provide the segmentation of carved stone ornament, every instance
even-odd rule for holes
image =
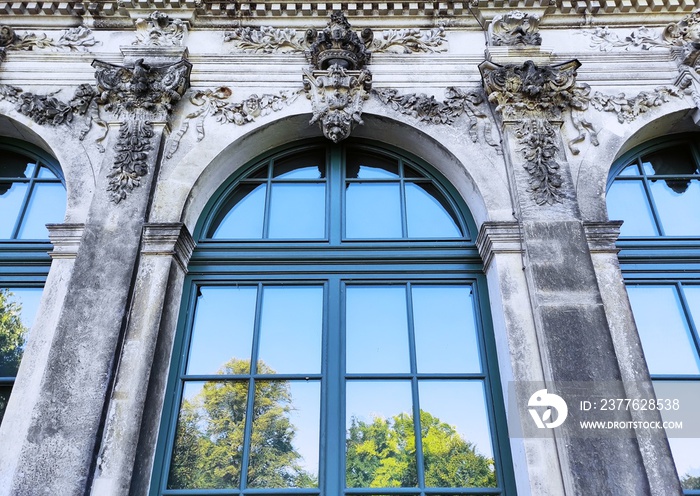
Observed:
[[[292,91],[283,91],[276,95],[270,94],[264,94],[260,96],[253,94],[241,102],[227,102],[232,93],[230,88],[224,86],[211,90],[198,90],[188,100],[198,108],[185,116],[178,131],[174,134],[167,151],[166,158],[171,158],[177,150],[182,137],[186,134],[191,120],[195,120],[195,125],[198,142],[205,138],[204,127],[204,122],[207,117],[214,116],[219,123],[232,123],[240,126],[252,122],[257,118],[280,110],[295,101],[302,90]]]
[[[490,44],[493,46],[539,46],[542,42],[539,32],[540,17],[535,14],[530,14],[519,11],[514,11],[504,14],[495,16],[489,28],[490,38]]]
[[[269,26],[258,27],[242,27],[224,33],[224,42],[231,42],[239,51],[258,53],[305,53],[316,39],[309,40],[294,29],[280,29]],[[383,31],[374,36],[369,47],[372,53],[397,53],[401,54],[418,53],[434,53],[447,51],[447,42],[444,26],[425,30],[415,28],[393,29]]]
[[[476,107],[485,102],[485,97],[482,91],[470,91],[450,86],[445,92],[445,99],[441,102],[434,97],[423,94],[408,94],[400,95],[396,89],[385,89],[373,90],[374,94],[385,104],[394,110],[428,124],[435,124],[452,125],[458,117],[465,115],[468,121],[467,131],[472,142],[478,142],[481,135],[485,142],[496,149],[497,153],[502,153],[499,145],[493,139],[491,131],[492,125],[488,114]]]
[[[148,18],[140,18],[135,21],[136,35],[136,40],[131,44],[142,46],[182,46],[188,30],[186,23],[180,19],[171,19],[167,14],[157,11],[150,13]]]
[[[312,72],[304,70],[304,87],[307,97],[311,100],[313,116],[309,124],[318,123],[325,137],[336,143],[347,138],[356,124],[363,124],[361,116],[364,100],[368,99],[371,88],[371,74],[368,70],[350,71],[338,64],[334,64],[325,70],[317,70]]]
[[[0,60],[4,60],[5,56],[8,51],[27,51],[45,49],[50,49],[53,51],[88,51],[88,48],[92,47],[100,43],[94,39],[92,32],[89,28],[82,26],[72,28],[65,30],[57,41],[44,34],[27,33],[19,36],[10,26],[0,26]]]
[[[504,120],[512,120],[524,115],[535,115],[550,118],[559,118],[562,110],[568,107],[571,101],[575,98],[574,91],[576,84],[576,71],[581,64],[576,59],[558,65],[538,67],[530,60],[521,65],[510,64],[503,66],[486,61],[479,65],[488,99],[496,105],[496,111],[500,113]]]
[[[113,202],[117,203],[126,198],[127,194],[140,184],[140,178],[147,174],[149,155],[154,148],[153,139],[154,133],[153,120],[166,120],[173,106],[189,86],[190,63],[184,60],[163,67],[152,67],[145,64],[140,58],[133,67],[122,67],[99,61],[93,62],[99,95],[98,103],[104,105],[105,110],[113,113],[122,119],[116,145],[114,163],[109,174],[109,191]]]
[[[373,39],[373,31],[368,28],[364,29],[359,36],[353,31],[349,23],[343,14],[339,12],[333,12],[326,28],[318,33],[314,28],[307,31],[306,36],[311,45],[306,54],[308,60],[315,70],[327,70],[336,65],[345,70],[358,71],[364,68],[369,61],[371,54],[368,48]]]
[[[529,184],[529,190],[535,203],[539,205],[552,204],[562,201],[561,190],[562,182],[559,163],[555,160],[559,149],[557,145],[556,131],[546,118],[530,118],[517,123],[515,131],[515,136],[522,147],[518,150],[522,155],[525,161],[523,166],[530,175]]]

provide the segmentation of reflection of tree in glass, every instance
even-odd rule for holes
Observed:
[[[683,489],[690,490],[700,490],[700,476],[694,476],[687,474],[680,478]]]
[[[248,380],[231,381],[212,381],[205,383],[201,391],[191,400],[183,399],[179,416],[175,443],[168,483],[168,488],[234,488],[240,485],[248,388]],[[289,421],[289,413],[294,409],[288,381],[271,381],[256,382],[247,487],[317,487],[316,478],[302,469],[299,463],[303,457],[292,447],[297,428]],[[218,371],[224,375],[244,375],[249,373],[250,361],[233,358]],[[273,370],[263,363],[258,361],[257,372],[261,374],[274,374]]]
[[[402,413],[387,420],[376,417],[369,423],[352,418],[346,445],[346,481],[348,487],[417,487],[418,481],[415,457],[416,447],[412,415]],[[496,482],[493,460],[477,453],[473,444],[461,438],[454,428],[421,409],[420,416],[421,432],[425,470],[425,486],[430,487],[496,487]]]
[[[28,331],[27,327],[23,326],[20,318],[21,312],[21,304],[17,302],[12,302],[13,294],[9,289],[0,289],[0,376],[13,377],[16,373],[22,357],[25,338]],[[2,420],[9,395],[0,395],[0,423]]]

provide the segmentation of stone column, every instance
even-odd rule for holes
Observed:
[[[514,209],[521,232],[525,273],[545,382],[588,382],[621,381],[622,375],[596,276],[561,135],[561,116],[576,100],[576,70],[581,64],[574,60],[560,65],[539,67],[529,60],[523,64],[500,66],[487,61],[480,65],[485,88],[500,120],[504,143],[504,154],[515,204]],[[562,468],[565,493],[571,495],[652,494],[637,439],[631,437],[603,438],[572,437],[572,423],[566,423],[553,432]],[[610,392],[625,398],[624,389]],[[627,413],[622,413],[620,420],[631,419]]]
[[[194,242],[184,224],[149,224],[144,225],[141,247],[141,257],[135,284],[129,319],[114,388],[111,394],[107,418],[91,492],[94,496],[124,495],[129,493],[140,436],[147,438],[148,453],[139,453],[138,478],[149,478],[152,468],[152,461],[163,401],[163,394],[172,348],[184,278]],[[148,395],[156,396],[147,403],[155,405],[145,413]],[[148,388],[153,370],[155,387]]]
[[[144,223],[147,217],[165,129],[171,109],[188,86],[191,65],[185,61],[153,68],[139,59],[133,66],[123,67],[95,61],[99,102],[119,127],[115,143],[106,154],[101,167],[97,188],[91,202],[81,243],[77,253],[63,306],[56,320],[52,343],[47,355],[47,365],[40,383],[39,398],[32,411],[26,411],[28,427],[9,492],[14,495],[84,495],[95,467],[95,454],[105,419],[106,399],[113,384],[119,348],[128,324],[128,308],[134,303],[132,291]]]

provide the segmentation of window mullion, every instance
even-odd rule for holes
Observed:
[[[415,439],[417,472],[418,480],[418,485],[421,489],[425,487],[424,461],[422,442],[422,434],[420,414],[419,391],[417,375],[417,362],[413,313],[412,286],[410,282],[406,286],[407,321],[409,344],[409,352],[411,376],[412,404],[412,408]]]
[[[684,289],[686,287],[680,282],[676,282],[676,290],[678,291],[683,312],[689,327],[692,339],[696,349],[696,354],[700,357],[700,337],[698,325],[700,323],[696,323],[690,310],[690,306],[687,300]]]
[[[325,461],[319,469],[319,474],[321,494],[342,494],[345,483],[344,471],[345,463],[344,457],[345,437],[345,394],[344,377],[345,365],[344,336],[345,332],[343,304],[345,297],[345,287],[338,277],[333,277],[329,280],[326,298],[327,310],[326,324],[327,328],[325,333],[326,345],[323,358],[323,365],[326,375],[322,398],[323,411],[321,426],[322,451],[320,459]]]
[[[26,182],[28,186],[26,191],[20,208],[11,234],[9,239],[18,239],[19,235],[23,222],[29,203],[34,188],[36,169],[35,172],[29,180],[21,182]],[[20,181],[16,181],[16,183],[20,183]]]
[[[328,157],[327,178],[328,189],[327,200],[328,208],[327,206],[328,218],[327,223],[329,231],[328,237],[331,245],[334,246],[340,245],[343,235],[344,217],[344,167],[342,167],[342,149],[338,146],[334,146],[330,148]]]
[[[638,159],[638,166],[643,176],[643,187],[648,199],[652,214],[655,225],[660,236],[665,236],[665,232],[663,228],[658,210],[653,195],[649,186],[649,179],[643,165],[641,155]]]

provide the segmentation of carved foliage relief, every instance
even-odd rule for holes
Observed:
[[[514,11],[509,13],[495,16],[489,28],[490,36],[490,42],[492,46],[539,46],[542,42],[539,32],[540,17],[535,14],[529,14],[518,11]]]
[[[49,49],[53,51],[88,51],[88,49],[100,43],[94,39],[92,32],[89,28],[82,26],[71,28],[63,32],[57,41],[44,34],[27,33],[22,35],[17,34],[10,26],[0,26],[0,60],[4,59],[8,51],[25,51],[45,49]]]
[[[180,19],[171,19],[167,14],[156,11],[150,14],[148,18],[143,18],[135,20],[136,40],[131,44],[142,46],[182,46],[187,32],[187,24]]]

